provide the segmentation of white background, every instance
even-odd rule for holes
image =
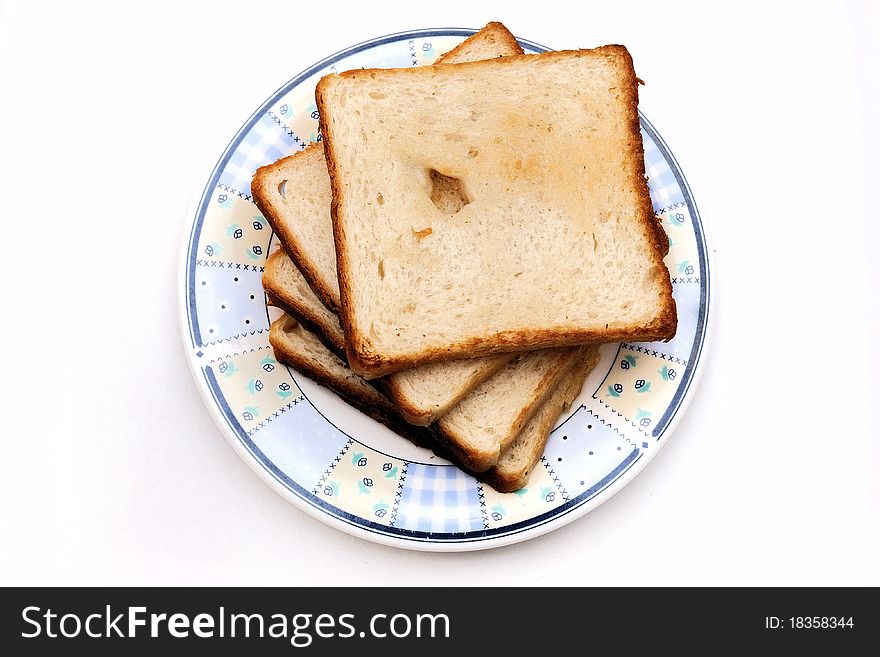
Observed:
[[[880,178],[877,118],[880,12],[869,2],[614,3],[528,2],[361,3],[358,10],[328,3],[240,1],[194,3],[0,2],[0,216],[2,220],[2,416],[0,584],[211,585],[880,585],[880,482],[878,315],[877,217],[869,193]],[[702,381],[683,420],[658,456],[626,488],[598,509],[545,536],[504,548],[460,554],[423,553],[386,547],[342,533],[305,514],[268,488],[231,449],[204,406],[187,366],[178,330],[177,260],[187,209],[228,141],[264,98],[316,60],[371,37],[413,28],[448,26],[477,28],[498,19],[517,35],[557,49],[624,43],[642,79],[641,108],[673,149],[693,188],[716,256],[714,332]]]

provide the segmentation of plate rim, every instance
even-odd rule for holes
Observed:
[[[176,278],[179,331],[189,369],[203,402],[221,433],[236,453],[262,481],[287,501],[317,520],[347,534],[387,546],[420,551],[443,552],[474,551],[506,546],[541,536],[570,523],[602,505],[630,483],[659,453],[677,427],[697,390],[703,373],[714,324],[715,305],[712,300],[717,272],[711,239],[699,213],[699,204],[680,164],[665,139],[639,109],[640,121],[670,164],[702,243],[701,257],[706,257],[701,275],[705,278],[706,295],[701,334],[699,318],[694,343],[699,348],[697,361],[683,392],[659,436],[654,437],[655,449],[643,451],[620,471],[623,462],[605,479],[617,472],[611,481],[595,494],[571,505],[567,503],[519,522],[491,529],[445,534],[443,538],[434,538],[432,533],[398,529],[394,534],[346,519],[348,515],[365,520],[341,509],[328,509],[304,497],[284,483],[248,446],[239,434],[231,427],[193,354],[197,344],[192,328],[190,308],[195,306],[188,284],[194,264],[195,234],[200,223],[199,210],[214,188],[228,160],[235,151],[240,140],[278,98],[333,62],[364,50],[405,39],[438,36],[471,36],[479,29],[454,27],[434,27],[396,32],[362,41],[332,54],[307,67],[280,86],[258,105],[224,146],[206,179],[202,177],[192,197],[183,223]],[[531,40],[516,37],[519,44],[542,53],[551,49]]]

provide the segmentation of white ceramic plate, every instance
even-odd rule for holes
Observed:
[[[429,452],[413,445],[357,411],[309,379],[275,361],[267,339],[271,314],[260,283],[266,256],[278,243],[250,196],[250,181],[255,168],[298,150],[318,137],[314,87],[323,74],[359,67],[398,67],[429,64],[474,31],[445,28],[394,34],[362,43],[322,60],[292,79],[263,103],[238,132],[213,169],[187,223],[181,251],[179,286],[181,331],[195,381],[219,427],[241,457],[280,494],[306,512],[344,531],[385,544],[425,550],[471,550],[509,544],[539,535],[570,522],[607,500],[645,467],[667,440],[693,393],[704,358],[711,300],[710,260],[700,216],[680,168],[655,128],[642,116],[646,166],[653,205],[670,238],[669,266],[679,315],[678,334],[668,343],[603,345],[600,362],[586,382],[581,396],[559,423],[525,489],[502,495]],[[519,40],[528,53],[548,50],[532,42]]]

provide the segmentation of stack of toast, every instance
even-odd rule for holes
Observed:
[[[270,326],[270,342],[277,357],[408,438],[430,446],[504,493],[524,487],[561,413],[579,395],[585,378],[598,361],[598,345],[607,342],[668,340],[674,335],[677,321],[669,274],[662,260],[669,244],[652,210],[646,182],[637,107],[637,83],[629,53],[621,46],[525,55],[512,34],[500,23],[490,23],[430,66],[407,69],[363,69],[322,77],[316,90],[322,140],[256,171],[252,184],[253,198],[283,245],[267,259],[263,280],[268,299],[285,313]]]

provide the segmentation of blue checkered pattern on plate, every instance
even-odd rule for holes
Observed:
[[[220,176],[219,183],[251,196],[251,180],[256,169],[299,150],[293,138],[266,112],[255,124],[251,130],[244,136],[226,164]]]
[[[473,477],[453,466],[439,466],[410,463],[407,467],[402,487],[394,525],[400,528],[426,532],[464,532],[481,530],[485,527],[481,512],[479,485]]]
[[[659,148],[643,128],[641,132],[644,146],[645,166],[648,179],[648,185],[654,211],[657,213],[675,204],[684,202],[684,196],[674,174]]]

